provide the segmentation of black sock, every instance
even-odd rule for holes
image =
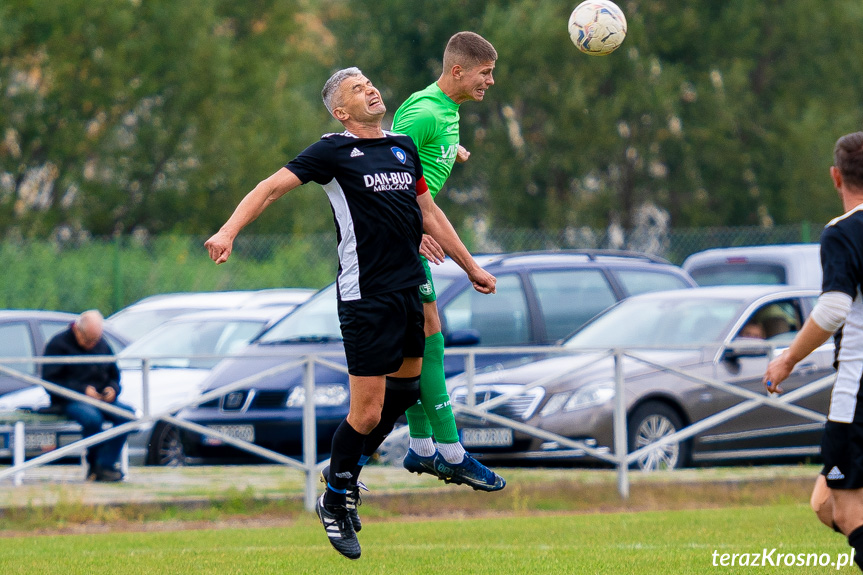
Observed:
[[[366,436],[355,431],[345,418],[335,432],[332,441],[328,487],[325,493],[324,502],[327,506],[345,506],[345,492],[351,481],[354,469],[361,455]]]
[[[861,526],[852,531],[848,536],[848,541],[850,545],[854,550],[854,561],[863,571],[863,526]]]
[[[392,430],[400,417],[404,415],[405,411],[419,400],[419,377],[411,378],[403,378],[387,377],[386,392],[380,422],[366,438],[362,452],[364,456],[371,457]]]

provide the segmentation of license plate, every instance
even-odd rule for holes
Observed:
[[[512,428],[467,428],[462,430],[462,444],[466,447],[476,447],[480,446],[491,447],[503,447],[512,446],[513,442]]]
[[[31,433],[25,433],[25,450],[32,451],[40,451],[44,452],[54,450],[56,447],[56,436],[54,432],[35,432]]]
[[[233,438],[249,442],[254,442],[255,436],[253,425],[211,425],[210,428]],[[209,445],[222,445],[224,441],[215,437],[205,437],[204,442]]]

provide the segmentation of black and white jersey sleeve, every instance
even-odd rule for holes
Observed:
[[[829,222],[821,235],[821,257],[823,273],[822,291],[826,293],[831,291],[845,293],[852,297],[852,306],[844,325],[835,338],[837,349],[838,371],[832,394],[828,420],[844,423],[863,422],[863,396],[861,392],[861,379],[863,375],[863,300],[860,295],[863,282],[863,205]]]
[[[409,137],[388,133],[382,138],[358,138],[345,131],[340,134],[327,134],[285,166],[304,183],[313,181],[322,185],[327,194],[333,213],[338,242],[339,270],[337,279],[339,298],[346,301],[420,285],[426,281],[418,252],[422,234],[422,215],[416,196],[427,191],[417,150]]]

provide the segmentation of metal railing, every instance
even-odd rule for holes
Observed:
[[[641,457],[670,444],[685,441],[708,429],[762,406],[782,410],[819,423],[826,421],[824,414],[796,405],[798,401],[832,385],[835,375],[813,381],[779,397],[756,393],[728,383],[658,363],[642,354],[648,348],[595,350],[594,363],[610,357],[614,360],[613,448],[611,452],[490,412],[495,408],[530,389],[549,385],[585,368],[584,364],[541,378],[485,402],[475,403],[476,357],[484,354],[530,356],[580,355],[592,350],[572,350],[555,347],[520,347],[516,348],[455,348],[446,350],[448,354],[465,356],[465,370],[462,376],[467,392],[465,404],[453,403],[453,411],[470,415],[583,452],[618,468],[618,492],[624,499],[629,497],[629,467]],[[15,363],[89,363],[118,360],[112,356],[93,356],[52,358],[0,358],[0,372],[29,384],[40,385],[50,392],[73,400],[82,401],[125,418],[129,421],[26,461],[17,458],[12,466],[0,471],[0,479],[20,480],[26,470],[78,453],[90,446],[156,421],[163,421],[180,428],[212,438],[265,459],[305,472],[304,507],[309,510],[314,510],[317,487],[317,474],[328,462],[317,462],[317,450],[315,398],[315,366],[319,364],[346,374],[346,367],[334,358],[344,357],[342,351],[319,352],[293,357],[278,365],[189,399],[181,405],[174,405],[167,411],[150,413],[150,370],[152,363],[166,357],[122,357],[123,361],[141,361],[143,402],[141,411],[135,414],[7,367]],[[303,366],[303,440],[302,459],[296,459],[208,427],[174,416],[182,408],[196,406],[249,387],[264,379]],[[741,401],[733,406],[695,422],[642,448],[629,453],[626,391],[623,358],[629,358],[654,368],[739,397]],[[240,357],[236,356],[197,356],[188,359]]]

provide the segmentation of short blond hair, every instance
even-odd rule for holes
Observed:
[[[490,42],[478,34],[468,31],[463,31],[455,34],[450,38],[446,46],[443,57],[443,63],[444,71],[450,71],[456,64],[468,69],[483,63],[496,61],[499,56]]]

